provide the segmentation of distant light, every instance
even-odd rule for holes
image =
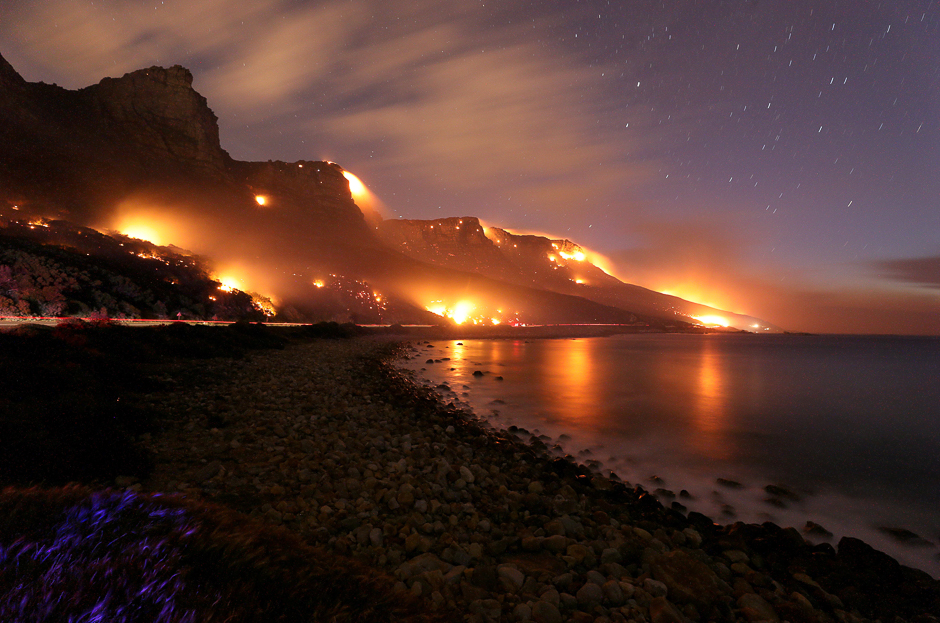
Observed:
[[[260,206],[265,206],[267,202],[267,197],[263,195],[256,195],[255,198],[256,203]]]
[[[323,288],[325,285],[323,281],[318,279],[313,281],[313,285],[317,288]]]

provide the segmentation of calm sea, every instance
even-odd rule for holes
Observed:
[[[421,344],[406,366],[431,385],[446,384],[451,390],[439,389],[446,399],[462,403],[496,427],[520,426],[543,436],[547,444],[648,489],[687,490],[693,498],[679,501],[722,522],[767,520],[802,528],[809,519],[834,532],[833,545],[842,534],[856,536],[908,564],[940,576],[940,339],[896,337],[702,335],[627,335],[614,337],[559,340],[467,340]],[[800,496],[770,500],[765,485],[783,486]],[[883,529],[906,529],[922,538],[903,542]],[[740,483],[740,489],[718,484],[718,477]],[[428,357],[442,362],[427,365]]]

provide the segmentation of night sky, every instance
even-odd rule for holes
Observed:
[[[220,119],[222,146],[240,160],[331,159],[359,176],[384,203],[387,219],[477,215],[486,223],[568,238],[608,257],[622,280],[765,319],[790,330],[940,334],[940,2],[839,0],[631,1],[590,0],[480,1],[382,0],[378,1],[73,0],[4,0],[0,12],[0,53],[27,79],[76,88],[147,66],[184,64]]]

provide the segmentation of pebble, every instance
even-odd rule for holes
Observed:
[[[577,479],[553,474],[551,458],[508,433],[484,432],[471,416],[441,405],[429,410],[426,400],[388,397],[388,382],[366,369],[381,343],[362,338],[290,345],[285,351],[253,352],[241,360],[200,361],[198,370],[181,366],[177,373],[190,380],[185,391],[150,394],[144,398],[167,417],[166,432],[144,441],[158,461],[145,490],[176,491],[230,506],[246,514],[284,526],[318,546],[381,568],[398,579],[399,590],[412,592],[433,608],[475,621],[533,621],[537,623],[639,621],[665,623],[695,620],[782,620],[773,605],[785,603],[807,620],[860,620],[802,570],[771,578],[756,555],[736,541],[710,541],[711,551],[702,550],[706,533],[685,524],[676,528],[642,518],[646,502],[610,503],[604,498],[626,485],[594,474]],[[222,418],[228,425],[213,432],[208,423]],[[413,396],[424,391],[401,383]],[[828,612],[811,612],[816,601]]]

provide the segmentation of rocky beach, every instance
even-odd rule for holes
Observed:
[[[940,584],[925,573],[902,566],[858,540],[844,537],[837,545],[810,545],[796,529],[767,524],[717,526],[706,516],[663,505],[645,489],[605,477],[584,466],[551,456],[543,444],[523,431],[495,431],[469,413],[443,403],[391,364],[407,348],[387,338],[361,337],[356,339],[303,341],[280,350],[253,351],[240,359],[187,360],[159,367],[163,390],[141,395],[142,406],[161,415],[161,430],[140,439],[154,457],[155,470],[141,482],[132,474],[122,475],[113,484],[136,491],[166,491],[229,507],[259,521],[282,526],[306,542],[377,568],[393,577],[395,590],[412,594],[433,611],[457,621],[567,621],[935,621],[940,615]]]

